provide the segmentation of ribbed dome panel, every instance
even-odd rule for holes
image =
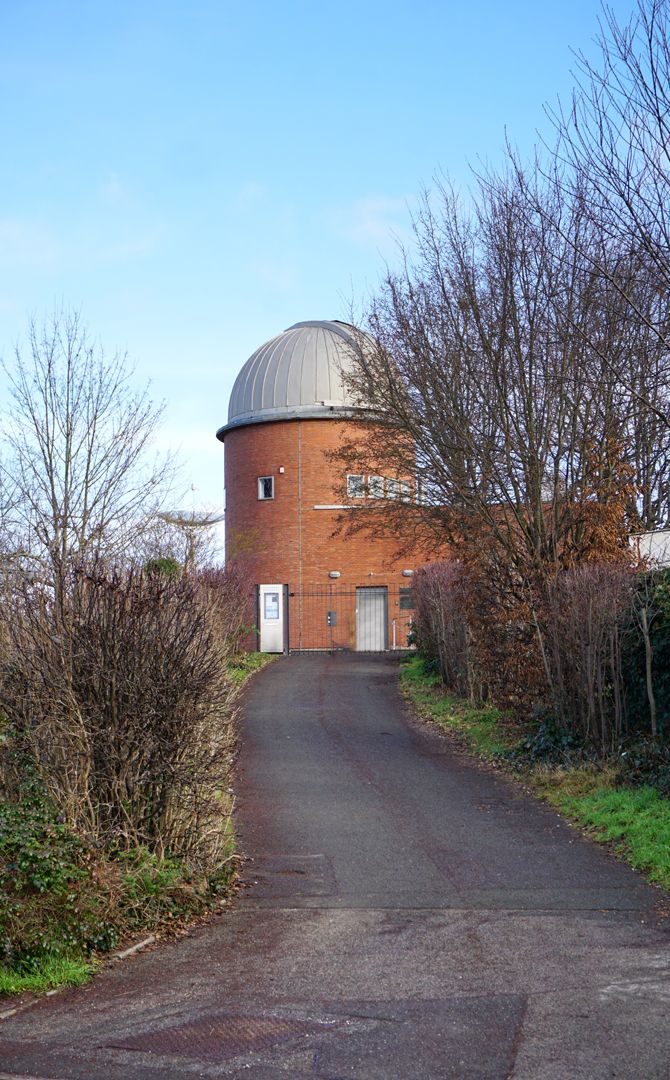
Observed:
[[[353,363],[358,331],[347,324],[333,321],[315,321],[297,323],[261,346],[243,366],[234,384],[230,399],[227,425],[216,434],[221,438],[229,427],[295,417],[341,414],[360,407],[361,403],[353,400],[343,383],[342,375]]]

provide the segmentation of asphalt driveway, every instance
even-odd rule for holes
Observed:
[[[300,1078],[379,1080],[630,1078],[668,1080],[670,1073],[670,930],[657,911],[665,896],[503,779],[454,750],[447,738],[409,718],[395,688],[396,662],[389,657],[314,655],[281,660],[254,678],[246,694],[238,799],[239,836],[247,856],[246,885],[234,909],[181,941],[133,958],[105,972],[86,989],[66,991],[4,1021],[0,1029],[0,1076],[82,1080],[173,1077]]]

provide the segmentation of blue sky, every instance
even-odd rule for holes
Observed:
[[[168,406],[160,444],[184,459],[184,484],[195,483],[201,503],[221,504],[224,454],[213,433],[226,419],[228,397],[237,371],[257,345],[298,320],[346,317],[351,300],[359,306],[397,254],[395,237],[408,238],[411,205],[440,169],[467,186],[469,163],[500,161],[506,132],[523,152],[530,152],[538,130],[549,132],[542,104],[570,95],[573,46],[593,55],[599,8],[598,0],[436,2],[432,0],[321,3],[189,0],[0,0],[0,354],[8,358],[32,314],[40,317],[61,303],[79,308],[108,351],[127,350],[136,365],[136,379]],[[625,20],[633,4],[614,1],[613,9]]]

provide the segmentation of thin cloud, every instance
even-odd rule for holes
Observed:
[[[261,203],[265,201],[267,194],[267,186],[261,182],[255,181],[249,181],[241,186],[233,196],[231,200],[231,207],[236,210],[244,212],[255,208]]]
[[[0,218],[0,266],[3,270],[26,269],[60,271],[76,266],[81,267],[144,259],[156,252],[163,235],[163,230],[158,227],[136,230],[130,227],[123,229],[120,235],[118,227],[100,230],[94,237],[88,231],[80,238],[72,233],[60,236],[41,223],[19,218]]]
[[[248,264],[248,271],[259,281],[275,290],[282,292],[288,292],[297,287],[297,276],[293,268],[283,263],[267,259],[263,260],[255,260]]]
[[[408,223],[408,205],[410,201],[408,197],[396,197],[374,196],[356,200],[350,206],[330,211],[328,216],[331,228],[341,236],[361,246],[380,248],[390,247],[400,240],[406,240],[409,234]]]
[[[52,267],[59,259],[61,252],[60,246],[52,232],[39,223],[24,219],[12,217],[0,218],[0,265],[4,267],[24,267],[47,268]]]
[[[107,244],[103,244],[90,252],[91,260],[107,263],[122,262],[137,259],[142,259],[154,254],[159,245],[163,230],[154,229],[141,233],[131,233],[126,237]]]
[[[109,172],[99,187],[99,194],[103,202],[112,206],[128,206],[132,201],[130,190],[116,172]]]

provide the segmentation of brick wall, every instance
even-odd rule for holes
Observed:
[[[393,585],[397,605],[397,586],[411,583],[400,572],[430,562],[431,552],[397,560],[393,555],[397,544],[393,538],[372,538],[363,534],[348,537],[335,534],[340,511],[314,508],[342,503],[342,468],[324,456],[352,435],[352,426],[341,420],[272,421],[233,429],[225,435],[226,529],[226,558],[243,558],[251,584],[288,584],[292,593],[330,584],[329,571],[339,571],[338,587],[353,589],[357,586]],[[274,476],[275,496],[273,500],[258,500],[257,477]],[[292,647],[299,629],[291,625]]]

